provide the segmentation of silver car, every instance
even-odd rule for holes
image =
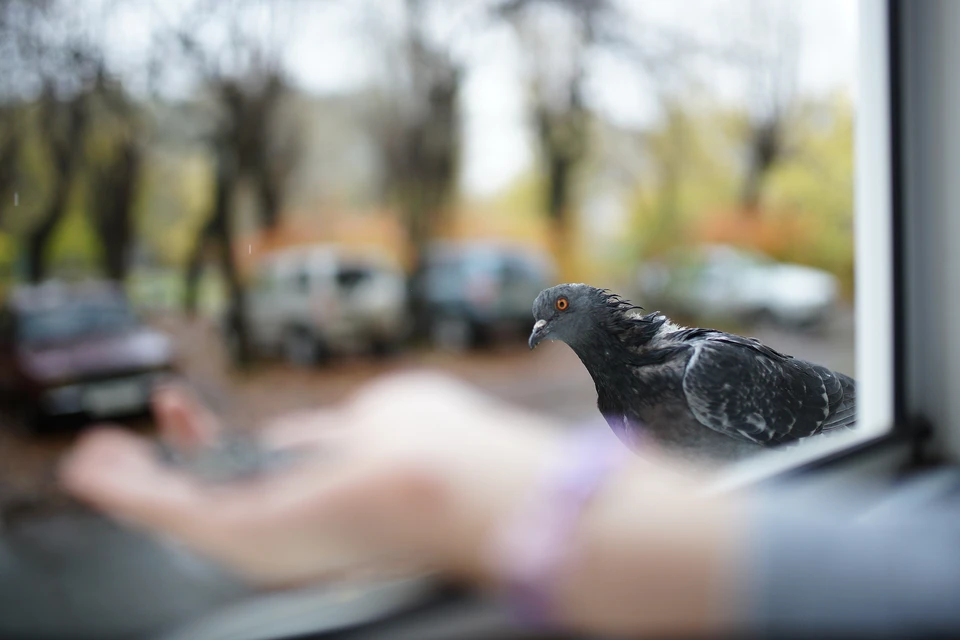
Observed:
[[[839,302],[839,283],[834,274],[808,266],[778,262],[759,252],[745,250],[726,245],[704,245],[672,256],[668,260],[649,263],[641,270],[639,281],[641,299],[650,304],[660,305],[664,311],[697,319],[726,319],[750,324],[769,322],[788,327],[811,327],[823,324],[829,318]]]

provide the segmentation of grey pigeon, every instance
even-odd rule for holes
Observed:
[[[854,426],[856,390],[854,379],[819,365],[785,355],[755,340],[711,329],[680,327],[658,312],[647,314],[616,294],[584,284],[563,284],[543,290],[533,303],[534,327],[529,339],[531,350],[544,339],[563,341],[574,350],[592,377],[598,394],[597,406],[609,425],[623,442],[636,451],[649,439],[677,455],[715,463],[728,462],[762,450],[827,432]]]

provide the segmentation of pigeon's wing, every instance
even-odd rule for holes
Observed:
[[[683,389],[691,412],[704,426],[736,439],[769,446],[817,434],[825,430],[851,425],[854,419],[854,397],[845,397],[848,391],[853,396],[853,380],[822,367],[786,356],[753,340],[726,334],[697,342],[684,372]]]

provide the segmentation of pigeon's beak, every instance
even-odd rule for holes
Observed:
[[[547,321],[542,319],[534,324],[533,329],[528,340],[528,345],[531,350],[535,348],[545,337],[547,333]]]

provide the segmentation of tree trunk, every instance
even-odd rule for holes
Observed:
[[[273,176],[269,175],[269,170],[265,167],[261,167],[257,175],[258,197],[260,208],[260,219],[262,228],[268,230],[274,230],[279,226],[280,212],[280,190]]]
[[[410,247],[412,263],[410,267],[407,290],[408,294],[408,310],[413,324],[412,328],[414,340],[423,340],[428,337],[430,328],[430,318],[425,286],[426,256],[434,231],[431,224],[422,192],[413,194],[407,198],[405,217],[407,221],[408,233],[408,242]]]
[[[283,152],[290,149],[278,149],[271,144],[276,133],[276,112],[286,91],[286,86],[280,76],[272,74],[258,90],[248,90],[231,80],[223,81],[220,85],[220,97],[228,114],[229,122],[227,139],[233,150],[237,164],[235,180],[249,179],[254,189],[258,206],[257,219],[262,230],[275,230],[280,223],[281,193],[284,178],[289,174],[292,168],[290,160]]]
[[[234,237],[231,213],[231,202],[236,180],[235,165],[223,151],[218,167],[215,210],[211,226],[212,238],[218,248],[221,273],[226,280],[228,291],[228,307],[226,313],[226,329],[230,334],[233,341],[235,364],[245,366],[252,362],[246,308],[246,291],[242,281],[233,246]]]
[[[585,156],[587,144],[587,122],[588,114],[582,103],[581,92],[581,75],[576,75],[568,87],[569,104],[561,109],[555,109],[544,103],[539,105],[536,110],[537,132],[546,167],[546,211],[553,256],[561,278],[565,281],[575,280],[577,276],[575,261],[577,253],[573,245],[574,237],[571,228],[571,206],[574,172],[577,166]]]
[[[752,217],[759,215],[759,207],[761,190],[764,179],[765,170],[755,162],[750,162],[744,180],[740,196],[740,204],[742,212],[747,216]]]
[[[48,276],[46,256],[45,254],[49,241],[66,210],[66,202],[69,194],[70,182],[68,176],[58,180],[52,191],[52,198],[45,208],[41,221],[30,233],[26,239],[26,257],[27,277],[28,281],[34,284],[40,283]]]
[[[204,261],[208,248],[215,247],[218,253],[219,266],[228,288],[228,305],[225,317],[225,330],[230,331],[235,347],[236,364],[245,365],[251,361],[251,354],[246,309],[246,296],[233,248],[233,228],[231,216],[231,204],[237,177],[237,164],[232,151],[225,142],[220,142],[217,157],[215,193],[213,208],[209,219],[200,230],[185,271],[185,310],[191,314],[196,314],[198,306],[198,287]]]
[[[746,216],[755,217],[759,215],[762,191],[765,181],[771,170],[783,155],[783,145],[781,137],[781,124],[778,118],[766,122],[760,123],[752,127],[748,144],[749,159],[740,196],[741,209]]]
[[[83,138],[85,134],[88,114],[85,94],[77,94],[65,106],[58,103],[52,93],[47,91],[41,99],[43,110],[47,112],[45,125],[46,141],[51,158],[54,182],[50,190],[51,196],[39,223],[30,233],[26,241],[27,279],[34,284],[47,277],[46,251],[51,237],[65,214],[73,179],[80,160]]]
[[[457,156],[459,149],[459,123],[457,117],[457,99],[461,74],[455,69],[447,69],[440,79],[435,79],[427,92],[428,98],[424,112],[417,121],[411,123],[400,135],[401,145],[392,161],[402,205],[412,260],[408,286],[408,306],[413,322],[413,336],[416,341],[428,338],[431,321],[425,287],[425,254],[443,222],[447,200],[456,175]]]
[[[21,144],[21,136],[19,132],[9,132],[0,151],[0,227],[4,222],[2,214],[8,207],[13,205],[13,194],[15,190],[16,170]]]
[[[420,341],[428,337],[430,321],[424,284],[425,254],[444,220],[448,198],[455,180],[459,153],[460,127],[458,98],[462,80],[462,72],[447,51],[437,48],[423,37],[421,13],[424,8],[419,0],[406,0],[408,19],[404,45],[404,64],[411,84],[410,102],[403,107],[382,114],[381,129],[378,136],[386,166],[384,192],[395,198],[406,234],[409,263],[407,309],[413,323],[413,338]]]
[[[103,249],[103,265],[105,274],[108,279],[117,282],[124,282],[129,272],[131,249],[131,241],[128,220],[122,220],[110,229],[106,229],[100,233]]]
[[[198,232],[195,241],[188,258],[184,273],[184,310],[188,315],[195,316],[199,308],[198,294],[199,282],[208,248],[214,235],[214,228],[215,220],[212,214]],[[214,198],[222,197],[218,191]]]
[[[94,185],[95,192],[93,198],[95,209],[94,215],[99,215],[97,227],[103,250],[104,269],[108,278],[120,282],[125,280],[129,272],[131,251],[133,243],[133,211],[136,189],[142,164],[142,153],[135,140],[127,139],[120,144],[120,149],[114,161],[100,173]]]
[[[575,278],[575,267],[573,259],[576,253],[571,245],[573,235],[570,229],[569,211],[570,203],[570,179],[573,166],[571,160],[563,155],[558,154],[549,159],[547,193],[548,197],[547,208],[551,250],[559,271],[559,275],[562,281],[570,281]]]

